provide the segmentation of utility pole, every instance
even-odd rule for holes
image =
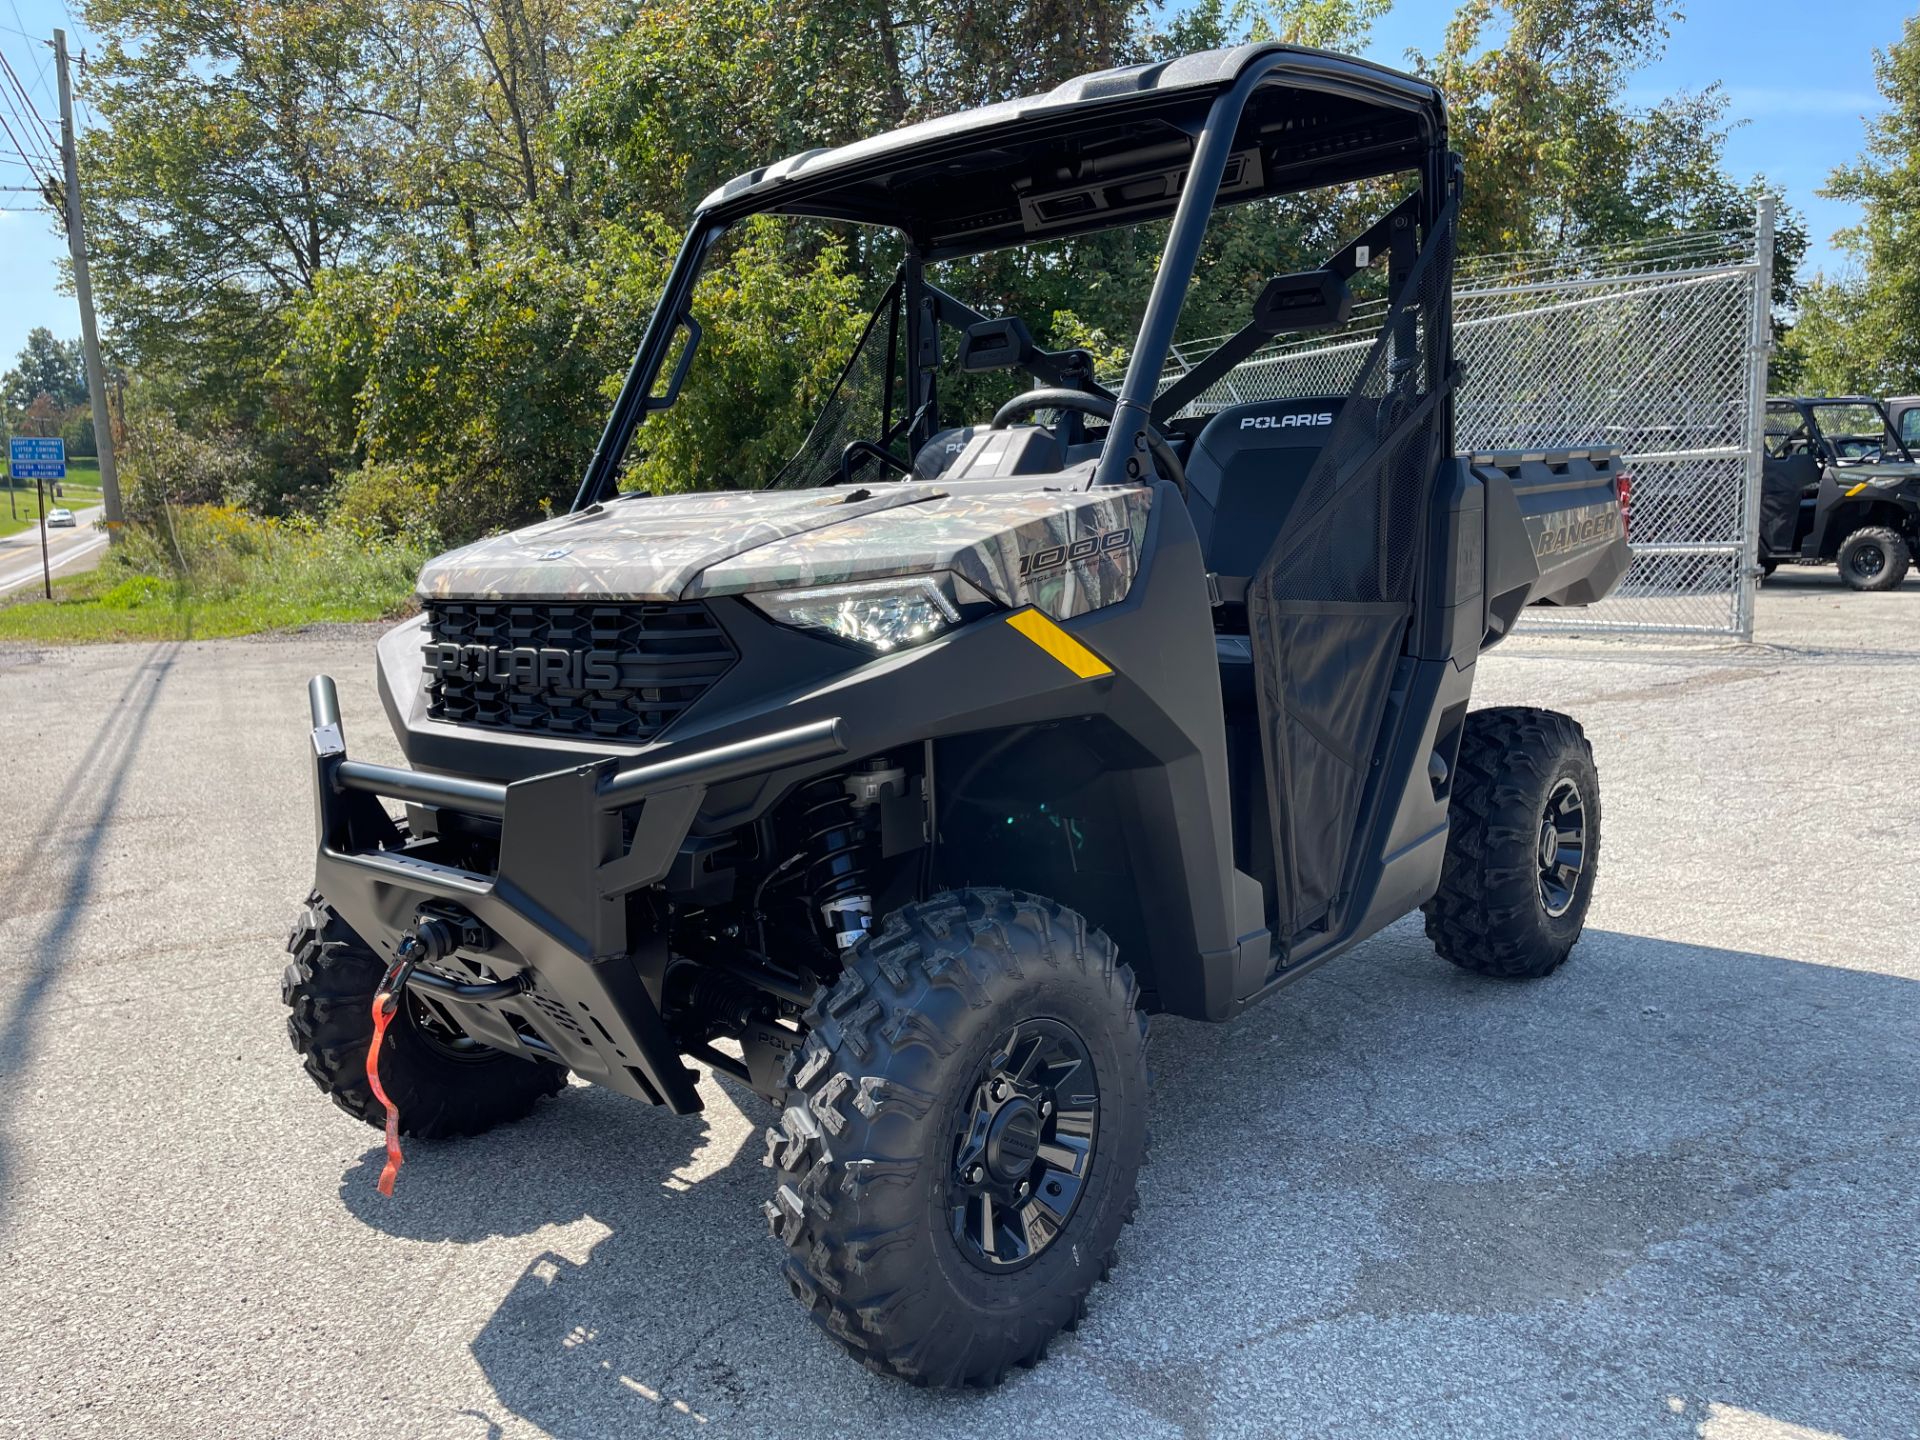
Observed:
[[[99,346],[91,289],[80,192],[66,34],[58,28],[54,33],[62,127],[61,145],[64,168],[65,219],[82,325],[83,352],[93,417],[109,542],[119,541],[123,516],[105,384],[105,371]]]

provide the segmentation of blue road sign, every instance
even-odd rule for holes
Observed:
[[[10,475],[15,479],[36,480],[63,480],[66,476],[66,459],[63,438],[11,436],[9,442]]]

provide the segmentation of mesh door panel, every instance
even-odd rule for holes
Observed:
[[[1393,669],[1412,609],[1430,491],[1443,442],[1453,225],[1449,207],[1423,247],[1366,358],[1304,488],[1303,498],[1250,583],[1248,596],[1278,877],[1279,934],[1287,940],[1325,921],[1338,902]]]

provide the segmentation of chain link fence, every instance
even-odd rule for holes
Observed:
[[[1462,260],[1454,273],[1455,354],[1463,374],[1456,405],[1458,445],[1469,452],[1606,444],[1621,449],[1632,478],[1633,565],[1615,596],[1588,609],[1533,608],[1526,623],[1559,631],[1691,634],[1752,638],[1762,415],[1770,334],[1772,214],[1767,206],[1752,229],[1680,235],[1630,247],[1485,256]],[[1343,394],[1351,388],[1385,309],[1377,302],[1358,306],[1345,333],[1259,350],[1193,404],[1194,412],[1267,399]],[[1176,347],[1163,389],[1219,342],[1187,341]]]

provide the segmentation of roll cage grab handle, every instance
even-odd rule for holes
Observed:
[[[1136,484],[1148,478],[1152,468],[1145,441],[1158,386],[1243,113],[1257,87],[1275,73],[1297,66],[1286,52],[1259,55],[1211,105],[1198,137],[1116,403],[1116,412],[1092,479],[1094,486]],[[650,394],[676,333],[686,318],[693,285],[706,255],[726,226],[699,217],[683,243],[571,507],[581,511],[615,490],[619,465],[635,430],[648,411]],[[1429,232],[1458,178],[1458,164],[1429,136],[1417,200],[1422,236]],[[927,293],[936,289],[921,280],[919,252],[910,245],[906,262],[909,350],[927,329],[912,312],[916,291],[924,303],[972,311],[941,291],[937,302]],[[1302,88],[1344,94],[1350,87],[1321,70],[1301,73]],[[917,443],[931,424],[926,405],[917,404],[910,378],[908,401]],[[913,376],[922,357],[909,354],[908,373]]]

